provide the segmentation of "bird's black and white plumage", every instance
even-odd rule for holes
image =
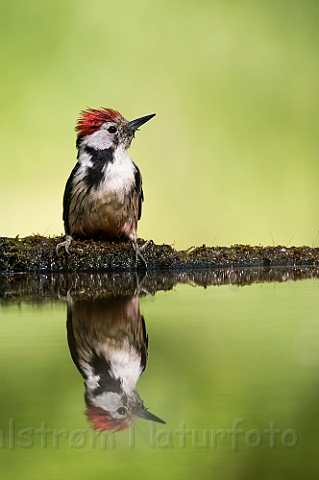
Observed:
[[[111,109],[103,108],[99,110],[89,109],[82,111],[76,127],[78,135],[76,143],[78,151],[77,162],[66,184],[63,201],[63,218],[66,235],[74,238],[116,241],[121,240],[131,240],[137,249],[137,223],[141,216],[142,203],[143,199],[142,178],[138,168],[128,155],[128,150],[137,128],[152,118],[155,114],[142,117],[132,121],[128,121],[118,112]]]
[[[67,325],[68,342],[72,359],[85,380],[85,390],[86,414],[94,429],[119,431],[129,426],[138,417],[158,422],[165,423],[157,417],[146,410],[135,388],[137,381],[146,367],[148,355],[148,341],[144,319],[140,313],[138,295],[124,297],[120,296],[105,298],[69,298],[68,306]]]

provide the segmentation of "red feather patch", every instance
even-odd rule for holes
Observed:
[[[105,431],[111,431],[115,432],[124,430],[130,426],[132,422],[119,419],[112,418],[108,411],[105,410],[100,407],[88,407],[85,413],[94,430]]]
[[[94,109],[89,108],[85,110],[82,110],[75,129],[78,133],[79,136],[83,136],[91,134],[99,129],[103,123],[117,120],[123,116],[117,111],[108,108]]]

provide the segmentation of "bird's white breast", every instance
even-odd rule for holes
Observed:
[[[135,167],[126,150],[120,147],[115,150],[113,162],[109,162],[105,167],[104,174],[104,179],[101,183],[100,187],[94,193],[100,198],[116,196],[120,202],[124,203],[125,196],[131,191],[135,183]]]

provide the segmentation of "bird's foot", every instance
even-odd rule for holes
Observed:
[[[132,244],[134,251],[135,249],[136,257],[136,266],[137,266],[139,258],[144,264],[146,269],[147,269],[147,263],[141,252],[147,247],[152,240],[148,239],[150,240],[146,241],[140,248],[137,244],[137,242],[132,240]]]
[[[56,247],[56,253],[58,256],[59,249],[63,247],[68,255],[70,255],[70,253],[69,248],[73,240],[71,235],[66,235],[65,240],[64,242],[59,243]]]

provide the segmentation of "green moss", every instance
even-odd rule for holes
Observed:
[[[104,270],[103,271],[146,269],[141,261],[136,265],[135,253],[130,243],[114,243],[94,241],[72,241],[69,256],[62,247],[56,254],[56,246],[63,241],[63,237],[56,237],[52,238],[36,235],[23,238],[0,238],[0,273],[23,272],[79,272]],[[236,245],[229,247],[209,247],[203,246],[181,251],[177,251],[169,245],[157,245],[151,242],[142,253],[148,265],[148,271],[157,270],[172,270],[190,268],[225,268],[248,267],[272,267],[279,266],[292,267],[305,265],[310,266],[317,266],[319,262],[319,248],[301,247],[285,247],[279,246],[267,247],[243,245]],[[140,246],[144,245],[144,240],[140,239],[137,241]]]

